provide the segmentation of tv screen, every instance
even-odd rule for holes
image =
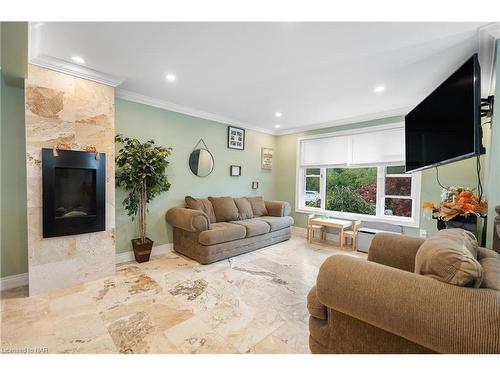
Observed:
[[[480,69],[476,53],[409,113],[405,118],[406,171],[410,172],[432,167],[480,154],[481,150],[481,139],[482,135],[480,121]]]

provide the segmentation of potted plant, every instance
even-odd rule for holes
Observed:
[[[146,222],[147,204],[155,197],[161,193],[169,190],[170,184],[167,179],[166,170],[169,163],[168,158],[170,156],[172,149],[161,146],[154,146],[154,142],[152,139],[142,144],[139,140],[130,138],[118,134],[115,138],[116,143],[123,145],[117,152],[116,159],[116,186],[123,188],[128,192],[128,196],[122,201],[128,214],[133,219],[137,214],[139,223],[139,233],[140,237],[131,240],[136,261],[140,263],[148,261],[150,257],[153,241],[146,237]]]

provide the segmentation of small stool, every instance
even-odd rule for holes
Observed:
[[[320,239],[325,241],[326,237],[326,231],[324,226],[315,224],[311,224],[310,222],[314,217],[316,215],[312,214],[314,215],[309,215],[308,219],[307,228],[307,238],[308,242],[311,242],[314,237],[314,232],[319,230],[320,232]]]
[[[326,238],[326,234],[325,227],[321,225],[317,225],[313,224],[314,225],[309,225],[307,231],[307,237],[309,242],[311,242],[313,238],[314,240],[314,235],[315,231],[320,231],[320,238],[321,240],[325,240]]]

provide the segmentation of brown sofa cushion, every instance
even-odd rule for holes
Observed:
[[[443,282],[459,286],[479,287],[483,279],[483,270],[480,263],[476,260],[477,252],[477,243],[470,233],[462,229],[449,229],[440,231],[433,237],[425,241],[420,247],[416,255],[415,262],[415,273],[431,277]]]
[[[478,247],[478,255],[477,257],[478,261],[481,261],[482,259],[489,258],[499,259],[500,261],[500,254],[493,250],[481,247]]]
[[[249,219],[245,220],[242,220],[230,222],[235,224],[244,226],[246,229],[246,238],[264,234],[270,232],[270,225],[266,222],[262,220],[256,219]]]
[[[268,215],[267,209],[264,201],[262,197],[260,196],[258,197],[247,197],[247,199],[250,203],[252,208],[254,218],[255,217],[256,217]]]
[[[496,290],[500,292],[500,254],[496,253],[495,251],[482,248],[479,248],[478,260],[481,265],[483,269],[483,281],[480,288],[487,288]]]
[[[492,258],[485,258],[479,261],[483,269],[483,280],[481,286],[483,288],[493,289],[500,292],[500,260]]]
[[[208,246],[231,241],[239,239],[245,238],[246,234],[246,229],[244,226],[230,223],[224,223],[219,223],[211,224],[209,230],[204,231],[200,233],[198,239],[201,244]]]
[[[208,198],[212,204],[215,213],[216,221],[219,222],[224,222],[238,220],[239,218],[239,214],[238,209],[232,197],[208,197]]]
[[[194,198],[190,196],[186,196],[185,199],[186,204],[187,208],[188,208],[201,211],[205,213],[208,217],[210,221],[210,223],[214,223],[216,222],[216,218],[212,204],[208,199]]]
[[[281,217],[265,216],[261,216],[256,219],[264,221],[269,224],[271,232],[272,232],[288,227],[290,227],[294,222],[293,218],[289,216]]]
[[[249,201],[245,198],[234,198],[234,201],[238,209],[239,215],[239,220],[244,220],[253,218],[253,214],[252,207]]]

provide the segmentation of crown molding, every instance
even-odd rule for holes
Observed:
[[[477,36],[478,38],[478,56],[481,69],[481,97],[485,98],[493,94],[494,96],[496,75],[495,68],[496,44],[496,40],[500,38],[500,22],[494,22],[478,28]]]
[[[323,123],[319,123],[296,127],[295,128],[285,129],[275,132],[275,135],[283,135],[296,133],[313,130],[317,130],[326,128],[359,123],[369,121],[374,121],[397,116],[403,116],[407,114],[413,107],[405,107],[396,109],[373,113],[357,116],[345,118],[333,121]]]
[[[227,125],[232,125],[272,135],[277,134],[272,130],[256,126],[207,112],[174,103],[151,97],[130,91],[119,88],[115,89],[115,96],[121,99],[138,103],[175,112],[220,123]]]
[[[30,58],[30,64],[39,66],[64,73],[70,75],[104,84],[112,87],[116,87],[123,83],[126,80],[123,78],[100,72],[96,70],[76,64],[63,60],[42,54]]]

